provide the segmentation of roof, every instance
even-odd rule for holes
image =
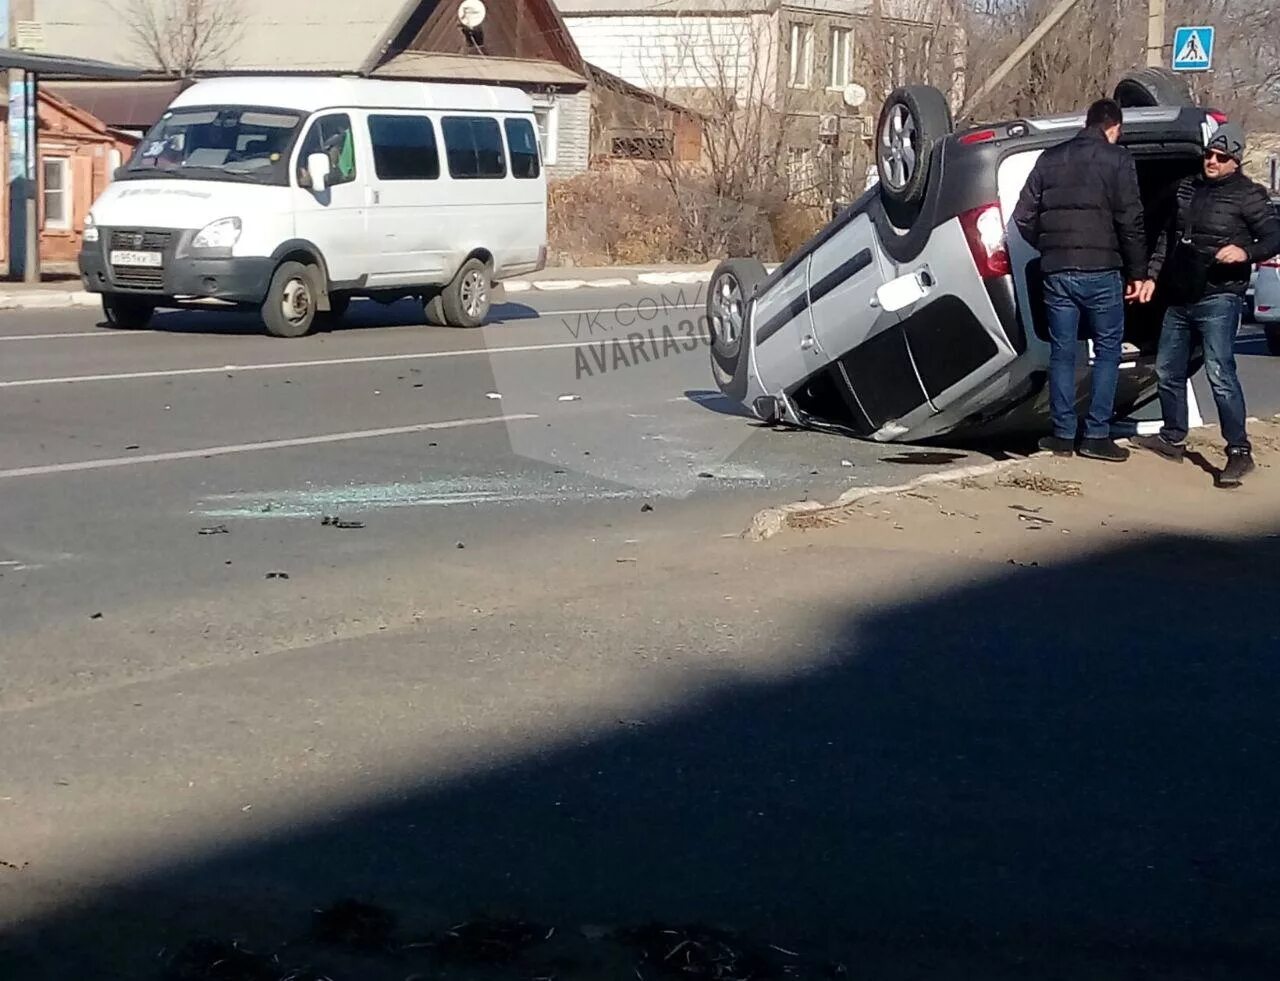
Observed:
[[[531,112],[532,103],[528,95],[518,89],[493,85],[471,86],[445,83],[346,78],[251,76],[203,79],[181,93],[174,102],[174,106],[250,105],[286,109],[307,113],[330,107],[405,108],[440,108],[518,112]]]
[[[696,119],[705,120],[706,115],[627,81],[588,62],[586,67],[592,83],[638,100],[651,104],[660,109]]]
[[[242,29],[224,64],[209,67],[234,70],[290,70],[314,72],[355,72],[382,41],[392,26],[400,24],[417,5],[417,0],[290,0],[250,0],[241,4],[243,14]],[[51,49],[114,60],[123,64],[151,65],[154,61],[135,37],[117,4],[100,0],[35,0],[34,19],[42,24],[44,39]]]
[[[17,69],[36,74],[108,79],[137,79],[143,72],[136,68],[85,58],[26,52],[9,49],[0,49],[0,69]]]
[[[159,118],[170,103],[189,83],[181,81],[138,81],[131,83],[84,81],[65,81],[49,83],[41,88],[83,109],[113,128],[129,130],[149,129]]]
[[[518,83],[584,86],[588,80],[557,62],[509,58],[429,53],[407,51],[396,55],[371,73],[377,78],[435,79],[446,78],[462,81],[488,83]]]

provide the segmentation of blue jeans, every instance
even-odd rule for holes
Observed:
[[[1109,438],[1117,385],[1124,330],[1124,283],[1119,271],[1090,272],[1069,271],[1045,275],[1044,296],[1051,342],[1050,380],[1050,404],[1054,436],[1074,440],[1077,434],[1076,395],[1076,359],[1081,317],[1085,317],[1093,332],[1094,354],[1090,406],[1085,422],[1085,437],[1091,439]]]
[[[1236,367],[1234,348],[1243,303],[1241,298],[1230,294],[1208,296],[1197,303],[1170,307],[1164,318],[1157,356],[1157,371],[1163,420],[1162,437],[1178,444],[1186,438],[1188,430],[1187,378],[1191,353],[1196,334],[1203,341],[1206,373],[1216,405],[1223,437],[1230,448],[1250,449],[1246,428],[1246,406]]]

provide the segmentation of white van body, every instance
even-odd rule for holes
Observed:
[[[486,285],[545,266],[547,231],[546,182],[531,99],[519,89],[492,86],[313,77],[242,77],[201,81],[180,94],[92,208],[80,264],[85,288],[102,294],[108,310],[142,313],[195,298],[213,298],[241,305],[264,306],[289,297],[272,297],[273,278],[285,262],[313,268],[314,312],[336,308],[354,295],[388,299],[417,295],[427,302],[454,283],[470,259],[485,265]],[[318,155],[328,157],[329,172],[312,173]]]

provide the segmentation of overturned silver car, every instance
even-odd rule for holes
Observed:
[[[912,86],[892,92],[880,115],[876,140],[879,182],[769,276],[755,258],[722,261],[711,277],[707,301],[713,373],[721,391],[767,422],[832,431],[880,441],[913,441],[936,437],[979,438],[1047,431],[1049,342],[1040,294],[1039,258],[1010,221],[1019,195],[1041,152],[1074,136],[1084,126],[1084,114],[1011,121],[955,131],[947,99],[934,87]],[[1120,102],[1126,106],[1123,143],[1135,154],[1151,246],[1173,205],[1177,182],[1200,169],[1204,148],[1225,116],[1190,103],[1159,105],[1159,85],[1148,93],[1130,83]],[[1123,419],[1156,398],[1155,355],[1163,309],[1159,302],[1129,308],[1115,415]],[[1089,343],[1086,337],[1077,362],[1082,406],[1088,396]]]

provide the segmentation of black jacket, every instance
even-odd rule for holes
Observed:
[[[1135,162],[1127,149],[1110,143],[1102,132],[1088,128],[1072,140],[1043,152],[1027,181],[1013,217],[1024,238],[1042,254],[1042,272],[1120,270],[1129,281],[1145,279],[1148,262],[1143,210]]]
[[[1157,241],[1150,267],[1150,278],[1161,278],[1161,294],[1174,303],[1195,302],[1206,296],[1227,293],[1243,296],[1249,285],[1252,265],[1280,254],[1280,220],[1265,188],[1238,172],[1213,182],[1203,175],[1183,180],[1177,188],[1177,204]],[[1225,245],[1238,245],[1248,254],[1248,262],[1232,264],[1216,263],[1215,254]]]

